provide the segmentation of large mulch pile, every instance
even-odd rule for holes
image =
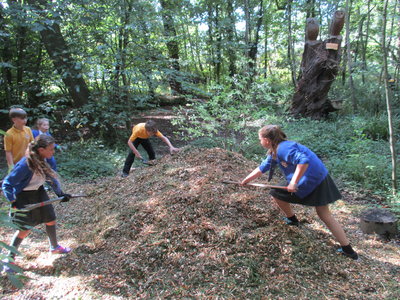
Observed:
[[[398,240],[386,241],[362,234],[358,228],[357,220],[346,202],[338,200],[333,207],[335,216],[341,221],[361,256],[359,262],[337,255],[335,241],[310,208],[295,207],[303,223],[299,228],[285,225],[278,210],[269,199],[268,190],[221,183],[223,179],[239,180],[257,166],[239,155],[218,148],[208,149],[187,148],[176,155],[162,157],[155,166],[145,166],[135,169],[128,178],[116,177],[85,185],[69,184],[69,192],[85,192],[90,196],[57,205],[59,220],[59,234],[61,242],[75,248],[71,254],[54,258],[43,251],[47,249],[44,232],[34,232],[21,250],[25,255],[20,264],[33,280],[26,282],[26,288],[19,290],[14,289],[2,279],[3,290],[2,295],[5,299],[77,299],[191,298],[312,299],[400,299],[399,278],[400,265]]]

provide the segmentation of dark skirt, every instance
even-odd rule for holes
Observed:
[[[54,210],[53,205],[45,205],[45,206],[34,209],[28,212],[16,212],[11,214],[12,222],[16,225],[22,230],[27,230],[39,224],[46,223],[53,221],[56,219],[55,211]],[[33,204],[49,200],[49,197],[42,185],[38,190],[32,191],[23,191],[17,195],[16,200],[16,209],[22,209],[29,204]]]
[[[271,189],[270,194],[275,198],[289,203],[298,204],[309,206],[324,206],[334,202],[342,197],[336,185],[332,179],[329,173],[319,186],[317,186],[313,192],[304,198],[300,198],[294,194],[282,189]]]

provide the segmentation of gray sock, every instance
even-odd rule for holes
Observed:
[[[12,246],[16,249],[18,249],[18,248],[22,242],[24,240],[18,237],[19,231],[17,231],[14,235],[11,242],[10,246]],[[16,255],[16,254],[10,251],[9,250],[8,256],[9,256],[14,259]]]
[[[56,233],[56,225],[51,225],[53,226],[46,225],[46,231],[49,239],[50,247],[53,249],[55,249],[58,245]]]

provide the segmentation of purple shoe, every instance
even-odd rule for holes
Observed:
[[[3,266],[2,273],[7,274],[13,274],[17,271],[14,270],[14,268],[10,267],[11,265],[15,266],[17,265],[13,262],[9,262],[9,260],[7,259],[5,260],[3,260]]]
[[[50,250],[51,253],[54,254],[63,254],[71,252],[72,249],[58,245],[56,248]]]

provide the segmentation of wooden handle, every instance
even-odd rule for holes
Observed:
[[[286,186],[270,185],[259,183],[248,183],[244,185],[246,186],[246,185],[250,186],[266,188],[272,188],[283,189],[287,190],[287,188]],[[227,180],[223,180],[223,183],[231,184],[235,184],[240,185],[240,182],[236,181]]]

